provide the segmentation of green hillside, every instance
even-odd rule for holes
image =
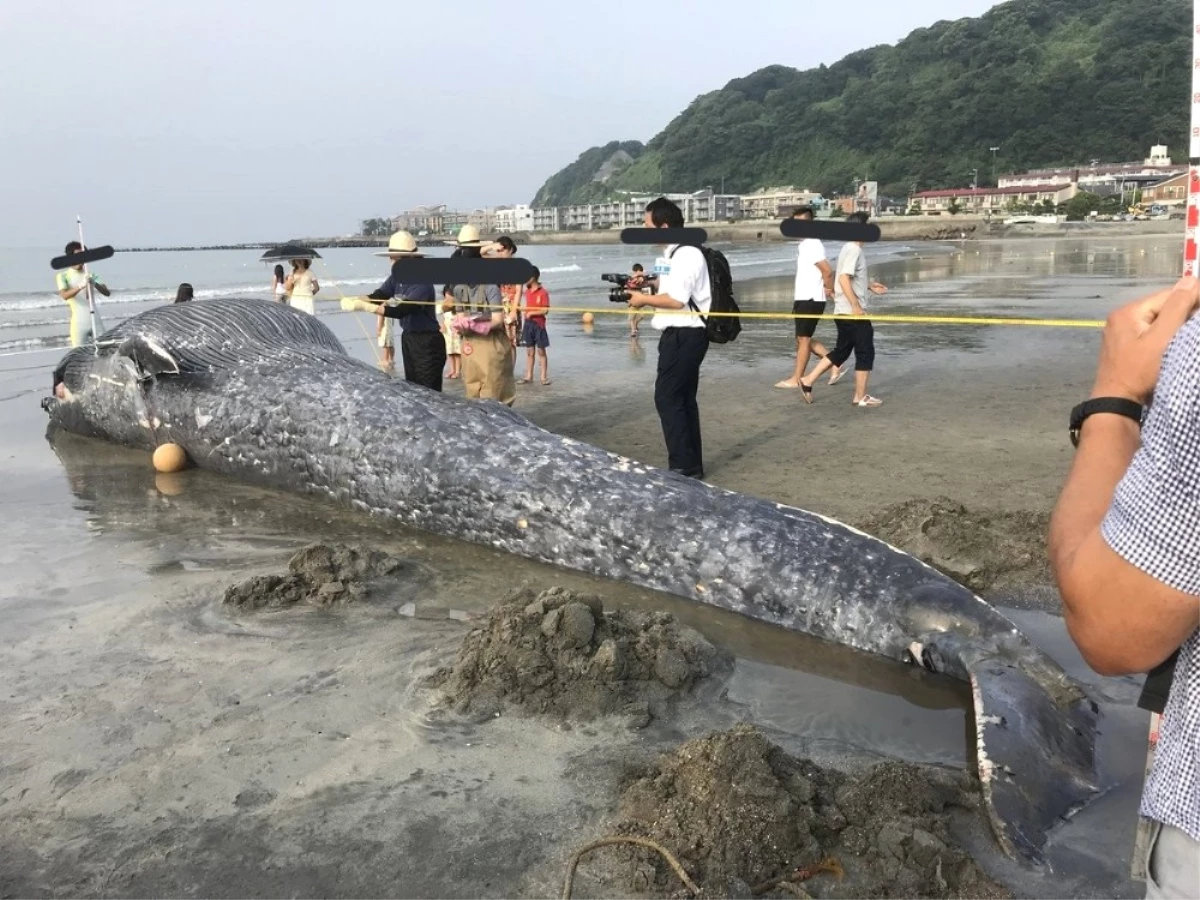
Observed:
[[[1189,108],[1192,10],[1188,0],[1010,0],[980,17],[940,23],[915,31],[897,44],[858,51],[830,66],[802,71],[780,65],[767,67],[698,98],[645,146],[615,143],[591,150],[546,182],[533,202],[540,206],[593,201],[617,189],[687,191],[724,182],[728,192],[748,192],[764,186],[790,184],[824,192],[849,191],[855,177],[879,181],[883,194],[904,196],[911,189],[967,185],[977,167],[981,184],[991,183],[993,145],[998,147],[998,172],[1034,167],[1145,158],[1152,143],[1167,143],[1175,159],[1186,158]],[[597,168],[617,147],[638,146],[632,164],[603,182],[592,180]]]

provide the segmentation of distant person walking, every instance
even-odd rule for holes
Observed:
[[[68,304],[70,311],[69,338],[71,347],[79,347],[94,340],[99,335],[93,332],[91,311],[88,304],[87,289],[89,285],[97,292],[106,297],[112,293],[95,272],[85,272],[83,266],[76,266],[56,273],[55,283],[58,294]],[[65,245],[65,255],[72,255],[83,251],[83,246],[79,241],[71,241]],[[102,333],[104,329],[97,309],[95,316],[95,326]]]
[[[644,271],[644,267],[639,263],[635,263],[632,267],[630,277],[626,285],[627,289],[641,292],[645,288],[647,280]],[[639,323],[644,316],[635,312],[629,316],[630,336],[636,338],[639,334]]]
[[[193,286],[189,283],[181,283],[178,288],[174,304],[190,301],[194,300],[194,293]]]
[[[534,266],[534,275],[526,285],[524,309],[525,316],[521,342],[527,349],[527,358],[526,373],[521,383],[526,384],[531,383],[534,376],[535,354],[541,368],[541,385],[550,385],[547,351],[549,343],[546,321],[546,315],[550,304],[548,291],[540,283],[540,271]]]
[[[284,268],[281,264],[277,264],[274,268],[273,278],[271,292],[273,299],[281,303],[287,303],[287,280]]]
[[[319,290],[318,280],[310,272],[311,260],[307,259],[292,260],[293,272],[287,279],[285,285],[290,305],[311,315],[315,315],[315,306],[314,299]]]
[[[809,376],[801,380],[800,385],[805,402],[812,404],[812,387],[821,374],[835,366],[841,367],[853,353],[855,357],[855,390],[852,404],[859,407],[877,407],[883,402],[866,392],[875,357],[873,324],[867,319],[836,319],[837,343],[834,350],[821,361]],[[840,252],[836,268],[835,305],[835,316],[865,316],[868,306],[867,293],[883,295],[888,289],[879,282],[868,282],[868,270],[862,242],[847,242]],[[868,213],[856,212],[846,217],[848,223],[867,224]]]
[[[793,315],[819,316],[825,314],[828,300],[834,298],[834,272],[827,259],[824,245],[819,239],[809,238],[800,241],[797,250],[797,266],[794,287]],[[819,320],[815,318],[795,318],[796,358],[792,376],[777,383],[775,388],[798,389],[813,352],[822,360],[829,355],[827,348],[813,337]],[[815,217],[812,207],[804,206],[793,211],[792,218],[810,221]],[[836,384],[844,374],[840,368],[834,367],[829,381],[830,385]]]

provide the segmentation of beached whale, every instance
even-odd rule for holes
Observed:
[[[54,425],[147,450],[167,441],[180,444],[199,467],[281,489],[318,495],[424,530],[508,551],[534,560],[656,589],[970,682],[973,697],[977,768],[994,831],[1006,853],[1032,861],[1043,861],[1047,831],[1098,791],[1094,749],[1098,708],[1079,686],[990,605],[944,575],[884,542],[822,516],[714,487],[548,432],[498,403],[464,401],[393,379],[348,355],[319,319],[269,301],[221,299],[159,307],[128,320],[105,334],[96,346],[69,351],[54,372],[53,395],[42,402]]]

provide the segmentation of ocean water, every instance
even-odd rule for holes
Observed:
[[[91,267],[113,291],[110,298],[96,297],[105,328],[155,305],[172,302],[180,282],[192,283],[197,299],[221,296],[269,297],[273,266],[259,261],[261,250],[124,252]],[[68,307],[56,294],[50,260],[63,252],[61,247],[0,248],[0,354],[66,347]],[[599,278],[604,272],[628,272],[637,261],[650,269],[656,256],[654,248],[617,245],[528,245],[518,254],[538,266],[555,306],[605,306],[609,285]],[[328,300],[367,292],[381,283],[388,275],[388,263],[367,248],[325,249],[312,268],[323,288],[317,298]],[[793,244],[723,245],[737,281],[793,274],[796,257]],[[913,247],[891,243],[870,247],[870,257],[881,261],[913,254]],[[338,312],[338,306],[318,303],[318,315]],[[449,255],[449,248],[425,250],[431,255]],[[830,256],[836,255],[839,245],[827,245]]]

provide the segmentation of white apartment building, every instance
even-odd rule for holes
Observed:
[[[822,199],[820,194],[806,189],[798,189],[792,186],[770,187],[740,197],[740,206],[741,218],[749,220],[760,220],[777,219],[789,215],[794,207],[808,205]]]
[[[527,205],[517,205],[513,207],[501,207],[496,209],[494,220],[496,231],[503,233],[527,232],[535,229],[533,209]]]

